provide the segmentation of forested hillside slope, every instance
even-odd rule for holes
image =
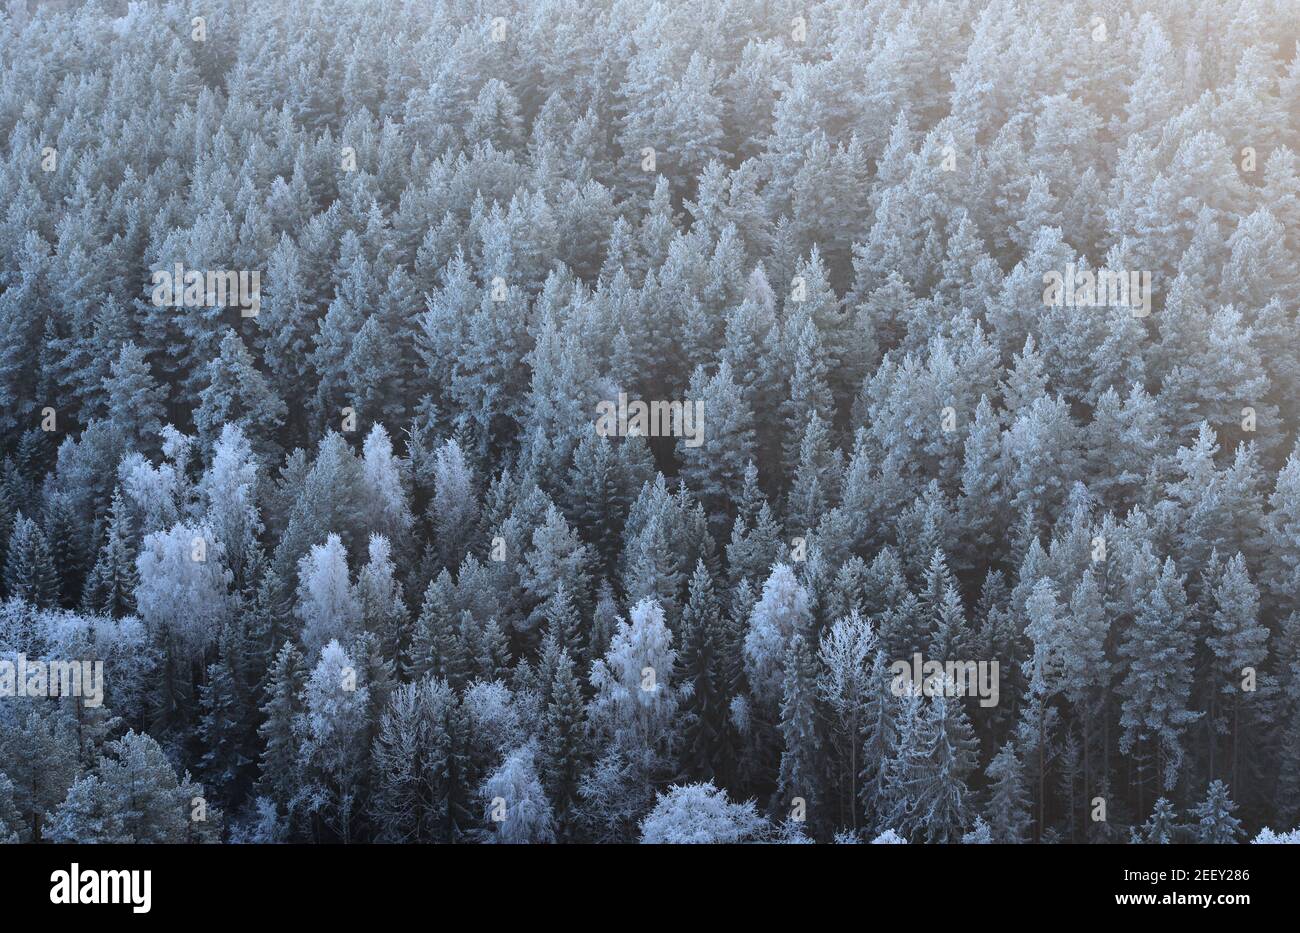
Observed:
[[[203,1],[10,4],[0,24],[0,658],[0,838],[12,841],[962,842],[1243,841],[1300,825],[1300,8],[1291,0],[827,0]],[[102,661],[102,704],[26,683],[22,666]],[[955,695],[953,679],[900,687],[897,663],[991,670],[996,693]],[[600,410],[678,401],[679,424],[598,424]]]

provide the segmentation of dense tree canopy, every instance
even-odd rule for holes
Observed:
[[[417,1],[12,3],[0,21],[0,658],[103,660],[105,702],[18,696],[0,703],[0,841],[803,842],[1282,841],[1300,818],[1300,273],[1300,18],[1293,0],[1129,0],[1085,6],[1048,0]],[[998,665],[998,701],[896,687],[890,665],[931,660]],[[599,403],[699,410],[698,431],[596,431]],[[179,274],[180,302],[157,302],[158,281]]]

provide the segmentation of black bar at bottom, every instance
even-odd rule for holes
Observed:
[[[931,918],[959,916],[961,909],[1012,909],[1024,900],[1050,899],[1065,916],[1101,910],[1123,912],[1200,910],[1224,920],[1245,907],[1284,909],[1294,900],[1294,861],[1286,846],[793,846],[669,847],[315,846],[68,846],[0,846],[0,891],[11,916],[25,916],[29,910],[83,920],[110,915],[119,921],[313,919],[337,923],[351,917],[375,919],[375,912],[416,907],[433,921],[476,907],[534,917],[563,905],[579,914],[606,906],[654,913],[700,900],[720,914],[802,901],[809,907],[831,908],[837,900],[855,910],[895,910],[909,904]],[[119,903],[55,903],[52,896],[68,901],[76,864],[77,900],[118,898]],[[102,876],[101,872],[149,872],[146,913],[142,874]]]

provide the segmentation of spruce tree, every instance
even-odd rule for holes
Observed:
[[[1204,844],[1228,844],[1237,842],[1242,833],[1241,822],[1233,815],[1237,807],[1229,795],[1227,786],[1222,781],[1216,780],[1210,783],[1205,800],[1191,810],[1190,815],[1195,821],[1194,833],[1197,842]]]
[[[896,743],[886,767],[893,806],[883,820],[884,825],[897,827],[901,834],[931,842],[957,842],[974,820],[974,803],[967,781],[974,769],[976,743],[970,723],[959,701],[939,693],[927,699],[918,694],[903,695]]]
[[[102,383],[109,419],[132,448],[142,451],[156,450],[159,445],[159,435],[165,419],[166,390],[158,385],[152,374],[143,349],[128,341],[121,348],[108,376]]]
[[[50,493],[45,513],[45,530],[59,587],[59,604],[67,609],[77,606],[82,594],[87,571],[85,549],[86,532],[77,516],[70,496],[60,493]]]
[[[1259,593],[1248,573],[1243,555],[1239,551],[1227,564],[1213,593],[1212,633],[1205,642],[1214,653],[1214,676],[1210,691],[1210,706],[1207,716],[1211,737],[1209,772],[1212,777],[1216,774],[1215,748],[1220,734],[1230,735],[1228,757],[1220,772],[1229,776],[1240,793],[1239,748],[1248,744],[1252,731],[1252,714],[1258,707],[1252,701],[1254,693],[1243,690],[1243,683],[1248,679],[1254,682],[1256,669],[1264,662],[1269,631],[1259,620]]]
[[[691,578],[688,601],[682,615],[676,679],[690,688],[684,704],[687,719],[683,727],[682,766],[692,779],[725,783],[730,770],[727,713],[728,703],[721,612],[715,593],[712,579],[701,559]]]
[[[580,783],[587,765],[589,746],[584,703],[580,685],[574,670],[573,658],[562,648],[549,690],[550,698],[543,715],[540,772],[544,789],[554,811],[558,835],[562,841],[571,839],[575,831],[574,816],[579,803]]]
[[[1119,647],[1119,654],[1127,660],[1127,671],[1121,684],[1120,750],[1126,753],[1141,745],[1140,751],[1157,752],[1163,767],[1160,774],[1161,786],[1169,790],[1176,782],[1185,752],[1183,738],[1189,725],[1199,718],[1199,713],[1189,709],[1192,673],[1193,637],[1182,577],[1178,576],[1172,560],[1167,559],[1135,615]]]
[[[233,626],[228,625],[222,635],[219,658],[207,667],[206,683],[199,687],[199,711],[198,733],[206,749],[199,763],[200,771],[229,809],[240,803],[247,788],[246,783],[255,752],[251,748],[253,725],[247,697],[232,667],[228,653],[237,652],[239,647]]]
[[[6,589],[9,595],[23,600],[37,607],[48,608],[57,605],[60,583],[52,554],[44,532],[35,522],[18,512],[15,518],[9,541],[5,570]]]
[[[1176,822],[1176,814],[1172,803],[1166,798],[1162,796],[1155,801],[1152,813],[1147,821],[1141,828],[1139,839],[1146,844],[1169,844],[1177,841],[1179,827]]]
[[[802,634],[796,632],[791,639],[786,658],[779,729],[784,745],[780,760],[777,796],[778,812],[789,811],[796,801],[802,800],[804,817],[815,827],[827,822],[819,810],[824,800],[822,772],[821,737],[818,726],[816,658]]]
[[[448,678],[453,672],[459,648],[458,621],[454,609],[454,589],[450,573],[444,569],[435,580],[431,581],[425,592],[412,637],[410,677],[418,679],[430,674],[436,677]]]
[[[307,675],[305,661],[295,645],[287,640],[280,648],[268,673],[261,710],[263,721],[257,730],[261,743],[259,789],[273,800],[286,812],[299,782],[297,767],[299,737],[295,730],[295,722],[302,708],[302,691]]]
[[[993,841],[997,843],[1023,843],[1027,841],[1031,821],[1029,809],[1030,801],[1024,782],[1022,765],[1011,742],[1006,742],[994,757],[986,769],[986,774],[992,782],[985,814]]]

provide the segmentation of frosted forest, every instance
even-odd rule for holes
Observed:
[[[1300,842],[1300,10],[1293,0],[354,0],[8,0],[0,29],[0,840],[11,842],[398,843],[1229,843]]]

